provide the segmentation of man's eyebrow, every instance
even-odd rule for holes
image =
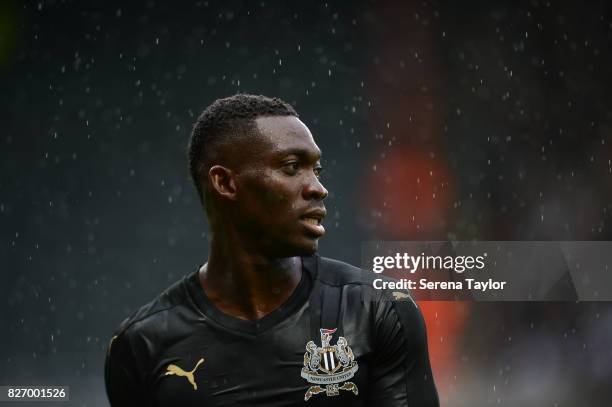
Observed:
[[[282,149],[277,151],[275,155],[279,156],[294,155],[301,157],[311,157],[313,156],[320,160],[321,157],[321,152],[319,149],[315,150],[314,154],[313,155],[312,150],[309,150],[301,148],[290,148],[288,149]]]

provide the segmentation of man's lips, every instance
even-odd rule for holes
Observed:
[[[313,235],[320,237],[324,235],[325,234],[325,230],[323,226],[324,225],[319,224],[319,220],[312,218],[302,218],[301,221],[302,225]]]
[[[324,235],[325,231],[324,227],[321,225],[321,221],[326,215],[325,209],[319,208],[312,210],[308,211],[300,217],[301,221],[305,228],[315,235],[319,237]]]

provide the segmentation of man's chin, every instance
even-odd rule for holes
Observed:
[[[318,250],[318,239],[307,239],[309,240],[297,242],[289,247],[286,247],[285,250],[281,250],[285,253],[279,253],[279,257],[309,256],[314,255]]]
[[[279,258],[301,256],[309,256],[313,255],[318,251],[319,241],[319,237],[293,234],[293,239],[279,238],[271,239],[260,238],[260,249],[262,253],[270,257]]]

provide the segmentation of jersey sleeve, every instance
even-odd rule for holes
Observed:
[[[153,405],[147,400],[145,388],[135,354],[130,343],[127,333],[123,332],[118,332],[111,340],[107,350],[104,370],[106,391],[111,407],[144,406],[144,407]]]
[[[439,400],[431,370],[427,346],[426,328],[421,311],[412,300],[402,301],[381,300],[378,304],[375,317],[375,355],[370,376],[370,388],[367,405],[375,405],[379,407],[398,407],[402,406],[419,407],[439,407]]]

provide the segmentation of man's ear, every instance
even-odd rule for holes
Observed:
[[[208,175],[213,189],[220,195],[226,198],[234,200],[236,195],[235,173],[228,168],[224,167],[220,165],[213,165],[209,170]]]

